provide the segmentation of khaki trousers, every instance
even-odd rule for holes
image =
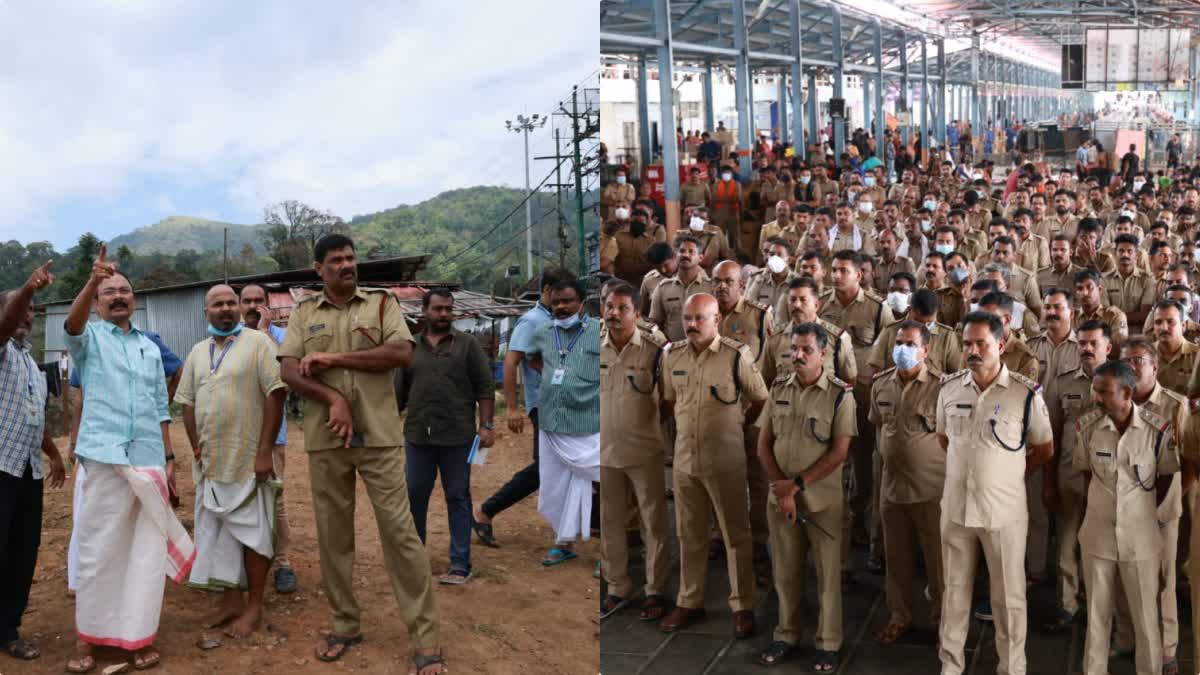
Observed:
[[[290,567],[288,552],[290,548],[290,533],[284,496],[284,489],[276,490],[275,504],[276,526],[274,548],[275,555],[274,562],[280,567]],[[274,445],[272,451],[274,472],[278,480],[285,483],[286,451],[287,445]]]
[[[968,629],[975,572],[981,544],[988,571],[998,658],[997,675],[1026,675],[1025,643],[1027,630],[1026,593],[1024,566],[1027,523],[1023,519],[996,529],[970,528],[954,523],[943,513],[941,520],[942,564],[945,582],[939,631],[942,675],[961,675],[965,670],[964,647]]]
[[[746,466],[747,484],[749,499],[749,513],[752,541],[756,548],[765,547],[769,539],[769,530],[767,518],[767,503],[770,490],[770,484],[765,471],[754,450],[760,427],[754,426],[746,429],[744,436],[744,443],[747,454]],[[712,522],[711,536],[714,541],[723,541],[720,527],[715,517]]]
[[[874,496],[878,491],[873,484],[873,467],[876,455],[875,448],[875,429],[868,419],[870,404],[870,382],[864,383],[860,380],[854,387],[853,394],[855,399],[858,435],[851,443],[850,451],[853,474],[853,493],[847,495],[853,512],[859,519],[863,528],[870,534],[877,518]],[[877,555],[873,546],[870,555]]]
[[[316,522],[323,586],[332,608],[334,632],[340,635],[357,635],[360,630],[360,610],[353,592],[353,571],[355,544],[356,475],[362,477],[375,515],[386,568],[399,609],[413,643],[418,648],[438,647],[438,616],[433,592],[429,559],[416,530],[408,499],[405,458],[403,447],[384,447],[343,448],[308,452],[314,513]]]
[[[1160,527],[1163,543],[1161,558],[1162,568],[1158,579],[1160,584],[1158,603],[1161,622],[1159,628],[1162,640],[1163,660],[1169,660],[1177,655],[1179,639],[1179,626],[1176,587],[1176,563],[1180,526],[1180,519],[1174,519]],[[1115,584],[1116,590],[1116,618],[1115,643],[1118,648],[1127,649],[1134,646],[1136,637],[1129,605],[1125,594],[1121,592],[1123,583],[1118,577]]]
[[[940,522],[941,518],[940,499],[904,504],[892,502],[885,499],[880,506],[886,557],[885,586],[891,624],[908,625],[912,623],[912,609],[914,602],[915,557],[918,544],[925,560],[931,599],[930,623],[938,624],[943,591],[943,576],[941,556]]]
[[[1025,561],[1027,576],[1033,578],[1044,579],[1046,575],[1049,547],[1049,515],[1042,501],[1043,471],[1036,471],[1025,478],[1028,515],[1029,521],[1026,546]]]
[[[1162,651],[1157,602],[1161,562],[1159,558],[1136,561],[1115,561],[1095,557],[1084,547],[1083,552],[1084,581],[1087,589],[1088,618],[1083,665],[1084,675],[1107,675],[1109,657],[1111,625],[1116,595],[1126,595],[1130,604],[1135,610],[1132,620],[1136,635],[1135,660],[1137,675],[1159,675],[1162,665]],[[1121,592],[1117,585],[1118,578],[1125,591]]]
[[[1080,609],[1079,598],[1081,575],[1078,548],[1078,534],[1086,509],[1086,495],[1066,488],[1060,480],[1059,508],[1056,514],[1057,526],[1057,568],[1059,572],[1057,582],[1057,595],[1060,608],[1069,613],[1076,614]]]
[[[708,562],[710,513],[714,512],[725,541],[730,588],[729,602],[733,611],[752,610],[755,602],[755,585],[751,554],[751,537],[746,495],[746,474],[742,468],[715,476],[697,477],[676,470],[674,474],[677,529],[680,551],[680,584],[676,605],[691,609],[703,609]]]
[[[1190,535],[1189,540],[1190,546],[1187,558],[1187,568],[1191,598],[1193,645],[1200,645],[1200,537]],[[1195,500],[1189,502],[1185,494],[1185,510],[1190,508],[1193,523],[1197,522],[1197,515],[1194,509],[1196,504]],[[1200,660],[1200,646],[1194,646],[1194,660]],[[1189,495],[1195,495],[1196,489],[1189,491]]]
[[[869,558],[881,558],[885,556],[884,545],[884,528],[881,511],[882,503],[882,456],[876,449],[872,454],[872,491],[870,497],[869,528]]]
[[[817,578],[819,611],[814,643],[817,650],[838,651],[842,643],[841,542],[830,539],[811,526],[790,523],[776,508],[772,498],[768,513],[773,568],[778,571],[774,576],[774,583],[779,602],[779,622],[774,632],[774,640],[796,645],[801,639],[804,586],[807,575],[806,562],[811,549]],[[835,537],[840,533],[843,505],[837,504],[821,512],[809,514],[812,520]]]
[[[653,463],[621,468],[600,467],[601,562],[610,595],[626,598],[632,596],[633,588],[628,572],[629,553],[626,526],[630,515],[638,515],[646,554],[646,583],[644,589],[646,595],[661,595],[667,574],[668,555],[666,551],[667,531],[667,516],[664,484],[659,463]],[[629,509],[630,496],[636,499],[636,508]]]

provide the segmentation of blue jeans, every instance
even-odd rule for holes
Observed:
[[[470,539],[472,528],[472,510],[470,490],[470,465],[467,460],[471,444],[459,446],[437,446],[406,443],[406,473],[411,510],[418,534],[423,544],[426,539],[426,524],[429,502],[437,476],[440,470],[447,507],[450,533],[449,557],[451,570],[471,571],[470,554]]]

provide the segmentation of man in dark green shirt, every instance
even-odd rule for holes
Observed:
[[[422,299],[426,329],[415,336],[416,347],[410,365],[396,371],[397,399],[401,413],[407,408],[405,424],[406,470],[410,504],[418,535],[425,542],[427,509],[437,475],[441,471],[450,528],[450,570],[438,580],[444,584],[464,584],[471,576],[470,550],[471,512],[469,454],[477,434],[480,447],[491,447],[494,442],[494,384],[485,354],[477,341],[470,335],[453,328],[454,296],[448,289],[429,290]]]

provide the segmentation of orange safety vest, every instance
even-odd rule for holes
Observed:
[[[713,202],[715,207],[736,207],[738,203],[738,183],[734,180],[728,181],[717,181]]]

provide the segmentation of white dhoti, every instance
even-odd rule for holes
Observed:
[[[78,586],[77,581],[78,553],[78,523],[84,507],[83,492],[83,484],[86,477],[86,470],[82,461],[76,464],[76,474],[73,483],[73,525],[68,550],[68,589],[75,592]]]
[[[258,482],[252,478],[242,484],[231,484],[202,479],[198,484],[195,511],[195,535],[197,554],[188,582],[188,586],[207,590],[244,589],[248,586],[244,563],[244,548],[248,548],[269,559],[274,556],[275,493],[283,486],[277,481]]]
[[[573,436],[540,431],[539,486],[538,511],[554,529],[557,543],[566,543],[578,538],[589,539],[592,503],[592,484],[600,481],[600,445],[599,434],[584,436]]]
[[[164,591],[164,576],[177,583],[185,581],[196,556],[192,541],[170,507],[165,470],[159,467],[134,467],[85,461],[87,477],[82,483],[83,509],[77,514],[76,611],[76,628],[79,639],[90,644],[137,650],[154,643],[158,629]]]

